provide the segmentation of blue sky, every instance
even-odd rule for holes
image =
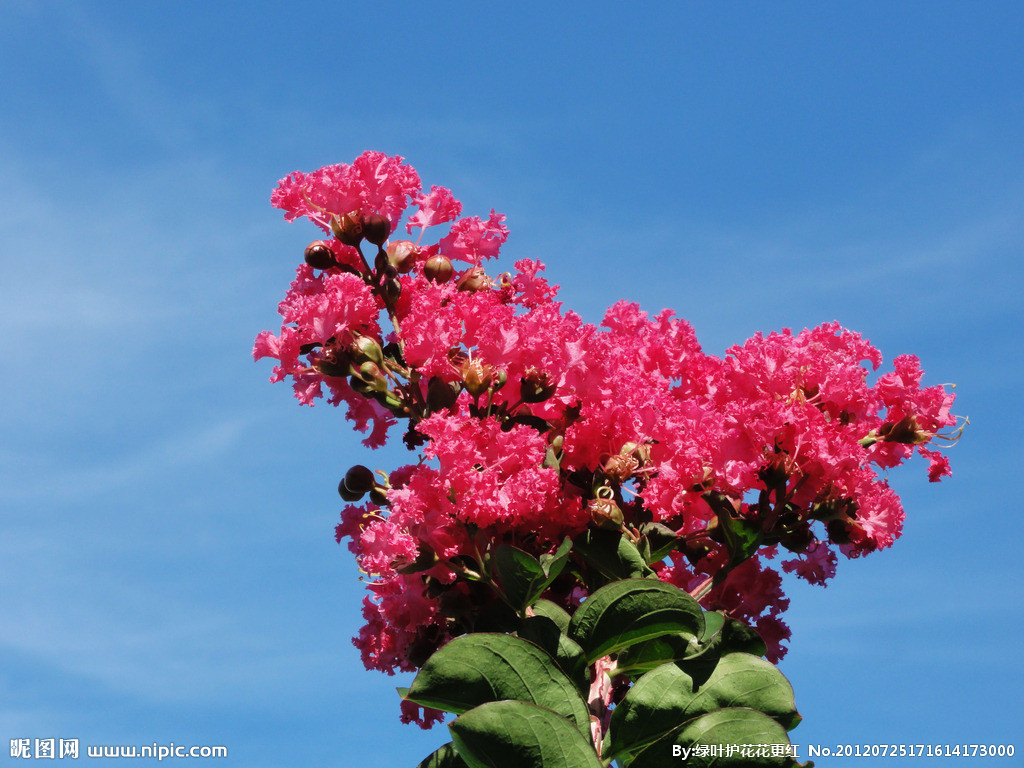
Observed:
[[[249,357],[254,334],[275,324],[275,308],[313,230],[285,222],[267,201],[278,178],[376,149],[408,157],[426,183],[452,187],[469,214],[507,213],[510,258],[541,258],[567,305],[594,322],[620,297],[655,311],[670,306],[693,322],[706,351],[718,353],[756,332],[836,320],[867,335],[886,355],[917,353],[930,383],[954,382],[970,428],[952,454],[955,477],[931,486],[918,462],[891,476],[909,512],[904,536],[892,550],[842,564],[831,587],[790,584],[792,644],[784,664],[805,720],[793,734],[795,743],[1016,743],[1018,757],[992,763],[1024,766],[1020,514],[1012,495],[1022,467],[1024,182],[1023,11],[1018,3],[816,3],[478,4],[137,3],[7,0],[0,35],[0,356],[0,763],[9,738],[78,738],[84,744],[212,744],[229,746],[228,766],[335,765],[413,766],[446,736],[398,724],[395,679],[363,671],[349,639],[358,629],[361,588],[350,556],[333,542],[337,478],[354,462],[386,467],[405,462],[396,451],[369,456],[335,410],[302,408]]]

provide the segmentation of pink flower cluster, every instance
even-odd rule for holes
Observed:
[[[807,331],[759,334],[719,358],[702,352],[691,326],[667,310],[651,318],[634,304],[619,301],[597,328],[561,306],[538,261],[520,260],[511,272],[490,276],[483,265],[498,255],[508,236],[503,216],[466,217],[450,190],[435,186],[423,194],[417,173],[401,159],[367,151],[351,164],[283,178],[271,201],[291,220],[305,216],[334,237],[312,244],[281,306],[282,329],[258,335],[253,356],[277,359],[272,381],[290,380],[303,405],[323,396],[346,411],[371,447],[381,446],[401,422],[407,446],[420,451],[419,461],[368,481],[343,480],[342,496],[367,502],[346,506],[338,530],[370,578],[364,606],[365,626],[356,641],[367,667],[388,671],[414,669],[447,638],[470,630],[491,599],[474,579],[497,544],[510,543],[538,555],[591,527],[626,531],[633,539],[644,525],[658,524],[678,537],[678,547],[653,567],[660,578],[695,593],[706,583],[702,603],[756,625],[777,660],[790,633],[780,616],[787,604],[776,567],[822,585],[835,574],[837,551],[850,558],[890,546],[900,534],[904,514],[898,497],[879,474],[918,453],[928,460],[931,481],[951,473],[935,442],[958,421],[950,412],[954,396],[939,386],[922,387],[918,359],[905,355],[870,383],[883,358],[864,338],[832,322]],[[732,528],[756,537],[757,551],[738,562],[729,542]],[[581,597],[578,584],[555,582],[548,597],[567,606]],[[419,229],[417,242],[393,238],[405,215],[407,234]]]

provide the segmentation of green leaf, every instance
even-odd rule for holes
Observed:
[[[545,616],[555,622],[561,632],[567,632],[571,617],[564,609],[551,601],[542,599],[535,602],[531,607],[536,616]]]
[[[740,652],[763,657],[767,650],[763,640],[756,630],[739,621],[716,612],[705,612],[705,620],[708,628],[700,641],[698,649],[686,658],[693,660],[699,659],[714,659],[729,653]]]
[[[730,554],[730,562],[734,565],[741,563],[754,554],[760,546],[762,541],[762,532],[758,524],[741,517],[734,517],[727,513],[720,513],[718,517],[727,548]]]
[[[661,561],[673,551],[680,540],[676,533],[662,523],[644,523],[639,530],[641,537],[639,548],[648,564],[653,564]]]
[[[801,719],[796,709],[791,685],[776,667],[763,659],[744,653],[734,653],[722,657],[709,673],[682,665],[666,664],[641,677],[614,710],[611,719],[612,753],[635,752],[646,745],[661,738],[692,718],[726,707],[745,707],[764,713],[788,730],[796,726]]]
[[[449,742],[434,752],[418,764],[417,768],[467,768],[467,764],[460,756],[453,742]]]
[[[471,768],[603,768],[589,740],[571,723],[551,710],[519,701],[498,701],[480,705],[454,720],[449,727],[459,753]]]
[[[692,652],[694,641],[686,636],[673,634],[654,638],[627,648],[619,654],[615,673],[636,677],[659,667],[664,664],[682,660]]]
[[[510,545],[499,546],[494,552],[494,566],[499,580],[507,598],[514,608],[520,612],[527,606],[534,602],[561,572],[567,562],[572,544],[571,539],[566,538],[555,553],[542,555],[539,560],[528,553]]]
[[[516,699],[546,707],[573,721],[582,732],[589,733],[589,714],[585,702],[576,687],[544,650],[527,640],[502,634],[478,633],[455,638],[431,656],[414,679],[406,698],[421,705],[459,714],[486,702],[508,699]]]
[[[801,765],[792,758],[784,755],[770,756],[772,745],[790,745],[787,733],[777,722],[760,712],[743,708],[724,708],[693,719],[685,723],[672,733],[643,750],[631,761],[622,763],[630,768],[678,768],[681,764],[693,768],[791,768]],[[743,754],[741,745],[756,745],[764,748],[770,755]],[[701,755],[700,749],[705,749],[713,753]],[[807,762],[804,768],[810,768],[814,763]]]
[[[586,563],[610,580],[651,577],[656,576],[635,545],[620,531],[615,531],[591,528],[576,538],[574,545],[575,551],[583,557]]]
[[[555,621],[545,616],[536,615],[523,620],[518,631],[520,637],[536,644],[546,651],[556,662],[561,670],[574,682],[581,693],[589,690],[589,680],[586,661],[583,650],[577,643],[562,633]]]
[[[678,634],[694,639],[702,633],[704,626],[703,614],[697,602],[679,588],[657,580],[629,579],[610,583],[587,598],[571,619],[568,635],[584,648],[588,665],[600,658],[640,642],[665,635]]]

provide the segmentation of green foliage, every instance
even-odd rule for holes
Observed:
[[[520,611],[512,634],[477,633],[456,638],[432,655],[403,696],[413,702],[460,715],[448,725],[453,740],[423,761],[418,768],[606,768],[614,761],[619,768],[655,768],[684,764],[692,766],[798,766],[783,750],[789,743],[787,732],[800,722],[791,687],[779,670],[763,658],[765,646],[755,631],[717,612],[704,612],[693,598],[672,585],[644,577],[612,581],[590,595],[571,616],[563,607],[539,597],[568,563],[569,547],[565,544],[543,561],[507,546],[493,565],[506,599]],[[615,660],[619,694],[610,713],[599,702],[593,718],[584,697],[590,692],[594,662],[607,656]],[[602,721],[605,727],[600,751],[592,744],[591,723]],[[724,749],[729,745],[762,745],[761,753]],[[614,532],[602,531],[603,546],[613,543]],[[606,554],[622,547],[621,539],[602,549]],[[648,556],[656,557],[660,548],[653,547]]]
[[[656,580],[629,579],[612,583],[598,590],[587,599],[572,618],[568,633],[585,651],[588,664],[640,642],[665,635],[673,634],[695,639],[704,631],[704,621],[701,608],[695,600],[675,586]]]
[[[479,706],[453,721],[449,727],[459,753],[471,768],[592,768],[603,767],[588,739],[562,717],[550,710],[520,701],[496,701]]]
[[[585,702],[576,687],[560,669],[552,657],[537,645],[520,638],[502,634],[478,633],[456,638],[433,654],[418,673],[405,697],[420,705],[460,714],[483,703],[509,699],[537,704],[570,719],[581,732],[589,733],[589,716]]]
[[[526,552],[510,545],[502,545],[494,551],[494,568],[509,605],[520,613],[540,596],[561,572],[568,560],[572,542],[567,537],[555,553],[542,555],[538,559]]]

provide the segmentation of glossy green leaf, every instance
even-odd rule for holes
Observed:
[[[677,768],[682,765],[692,768],[792,768],[800,765],[791,757],[784,755],[785,746],[790,744],[787,734],[780,724],[763,713],[743,708],[724,708],[690,720],[664,738],[651,744],[631,761],[620,761],[629,768]],[[747,744],[761,749],[743,751]],[[814,764],[809,762],[804,767],[809,768]],[[773,746],[778,754],[772,756]]]
[[[562,571],[568,559],[572,541],[567,537],[554,553],[542,555],[539,560],[528,553],[510,545],[499,546],[494,552],[494,569],[506,596],[514,608],[518,611],[533,603]]]
[[[453,742],[449,742],[434,752],[418,764],[417,768],[468,768],[466,763],[459,754]]]
[[[677,587],[657,580],[629,579],[612,583],[598,590],[585,601],[572,618],[569,629],[569,636],[584,648],[588,665],[602,657],[652,638],[673,634],[694,638],[702,633],[704,626],[703,613],[695,600]]]
[[[641,537],[638,547],[645,560],[649,565],[661,561],[675,549],[680,540],[675,532],[663,524],[653,522],[643,524],[639,530]]]
[[[589,714],[585,702],[576,687],[544,650],[527,640],[503,634],[477,633],[456,638],[430,656],[414,680],[405,698],[422,705],[459,714],[486,702],[508,699],[516,699],[546,707],[573,721],[582,732],[589,733]]]
[[[762,532],[758,524],[741,517],[734,517],[728,514],[718,514],[719,528],[722,532],[730,555],[730,560],[734,565],[744,561],[754,554],[761,545],[762,538]]]
[[[666,664],[642,676],[615,709],[610,723],[612,753],[634,752],[664,736],[692,718],[726,707],[745,707],[764,713],[788,730],[796,726],[801,719],[796,709],[791,685],[776,667],[765,660],[746,653],[734,653],[722,657],[709,673],[678,664]]]
[[[576,538],[573,549],[583,557],[588,565],[609,580],[654,577],[654,572],[649,566],[638,549],[622,532],[591,528]]]
[[[537,601],[532,605],[532,609],[535,615],[540,616],[544,616],[555,622],[561,632],[567,632],[571,617],[564,609],[551,601],[542,599]]]
[[[740,652],[763,657],[767,650],[763,640],[756,630],[737,620],[717,612],[705,612],[705,619],[707,628],[696,649],[687,656],[692,660],[699,658],[715,659],[729,653]]]
[[[616,673],[636,677],[666,664],[681,660],[694,651],[694,640],[684,635],[664,635],[631,646],[620,653],[617,660]]]
[[[589,690],[589,680],[584,652],[579,645],[564,634],[553,620],[545,616],[536,615],[523,620],[518,631],[520,637],[534,643],[543,649],[555,660],[559,667],[576,685],[581,692]]]
[[[459,753],[471,768],[603,768],[589,740],[570,722],[549,709],[519,701],[498,701],[481,705],[467,712],[452,722],[449,727]]]

